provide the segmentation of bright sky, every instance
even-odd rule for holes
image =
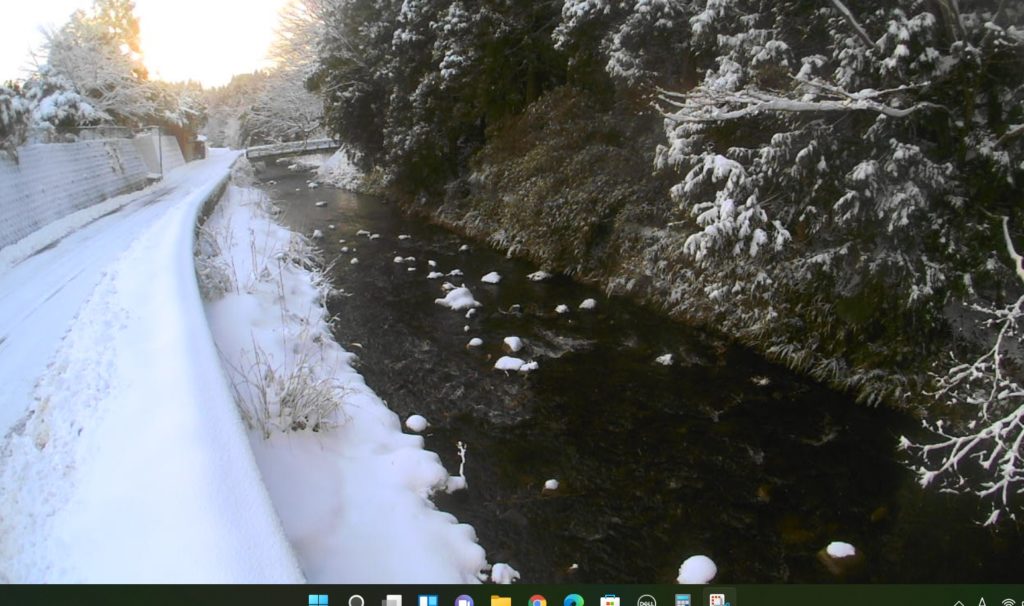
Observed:
[[[250,72],[266,65],[265,56],[273,35],[278,12],[288,0],[135,0],[136,14],[140,20],[144,61],[152,77],[172,81],[192,79],[201,81],[205,87],[225,84],[233,74]],[[31,67],[30,51],[38,47],[43,39],[40,28],[62,26],[75,9],[91,7],[91,0],[13,0],[5,3],[0,29],[0,81],[26,77],[25,69]]]

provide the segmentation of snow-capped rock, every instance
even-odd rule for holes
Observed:
[[[595,299],[589,298],[581,302],[579,306],[579,310],[592,310],[596,308],[597,303]]]
[[[524,346],[522,339],[516,336],[511,336],[503,339],[503,350],[509,353],[518,353]]]
[[[428,422],[425,417],[415,414],[408,417],[405,423],[406,427],[413,432],[420,433],[424,431],[428,426]]]
[[[501,280],[501,275],[497,272],[493,271],[481,277],[481,282],[492,284],[498,284]]]
[[[826,551],[828,555],[834,558],[842,558],[855,556],[857,552],[854,546],[849,543],[838,541],[831,542],[826,548]]]
[[[520,573],[507,564],[503,563],[498,563],[493,566],[491,573],[491,581],[497,584],[510,584],[520,578]]]
[[[521,367],[527,363],[524,360],[509,356],[503,356],[495,362],[494,367],[495,370],[510,371],[519,371]]]
[[[713,561],[708,557],[703,555],[697,555],[687,558],[680,567],[677,579],[678,584],[706,584],[713,580],[717,573],[717,567]]]
[[[435,299],[435,303],[456,311],[459,311],[475,307],[480,307],[481,305],[473,296],[470,290],[464,286],[455,288],[448,292],[444,298]]]
[[[527,278],[531,281],[535,281],[535,282],[548,280],[553,277],[550,273],[543,271],[537,271],[528,275]]]

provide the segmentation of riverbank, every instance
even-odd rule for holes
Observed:
[[[424,449],[423,437],[403,432],[400,418],[368,387],[356,368],[358,356],[340,347],[332,335],[333,321],[326,309],[327,296],[348,296],[343,285],[332,286],[325,272],[331,271],[313,250],[324,231],[313,240],[283,228],[271,217],[281,211],[241,173],[201,229],[197,260],[209,321],[225,373],[232,383],[235,400],[248,429],[249,442],[278,515],[307,580],[314,583],[472,583],[484,580],[490,567],[473,529],[433,506],[432,497],[450,483],[450,476],[436,454]]]
[[[936,361],[948,350],[953,336],[930,311],[910,309],[883,293],[845,297],[823,294],[824,281],[815,288],[773,280],[788,265],[737,255],[735,276],[699,263],[688,249],[687,241],[696,228],[691,218],[683,217],[669,193],[680,177],[671,170],[655,168],[655,151],[665,138],[661,117],[647,107],[598,101],[583,91],[564,86],[548,93],[521,113],[490,128],[486,144],[470,159],[463,173],[443,185],[409,191],[383,185],[382,172],[369,172],[366,190],[395,200],[407,211],[571,278],[600,287],[606,293],[626,296],[680,322],[716,330],[801,373],[849,393],[862,402],[905,408],[915,414],[929,401],[923,395]],[[947,308],[948,313],[961,313],[954,301]],[[972,338],[961,329],[960,338]]]

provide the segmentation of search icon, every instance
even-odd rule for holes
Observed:
[[[351,596],[348,600],[348,606],[364,606],[365,602],[364,598],[360,595],[356,594]]]

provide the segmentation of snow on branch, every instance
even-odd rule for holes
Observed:
[[[961,493],[970,493],[993,501],[993,510],[985,524],[994,524],[1003,512],[1016,519],[1014,498],[1024,493],[1024,459],[1021,454],[1024,443],[1024,386],[1020,381],[1020,352],[1020,332],[1024,317],[1024,294],[1010,305],[999,309],[974,306],[989,317],[982,326],[996,332],[991,346],[973,362],[956,364],[937,380],[937,390],[931,394],[949,405],[972,411],[972,419],[963,427],[940,419],[934,422],[925,421],[924,425],[939,438],[931,444],[916,444],[903,437],[899,446],[917,455],[922,464],[915,469],[922,487],[938,481],[946,489]],[[1015,274],[1024,286],[1024,259],[1016,250],[1010,237],[1008,217],[1003,216],[1002,226],[1006,249],[1014,264]]]
[[[747,89],[733,92],[714,90],[701,86],[684,94],[660,90],[657,98],[672,109],[661,108],[663,114],[678,122],[702,123],[734,120],[771,112],[789,113],[810,112],[838,112],[869,111],[895,118],[904,118],[919,111],[936,109],[947,110],[943,106],[928,102],[920,102],[904,108],[895,107],[875,100],[882,93],[873,90],[851,93],[839,90],[822,83],[809,83],[827,91],[835,98],[814,100],[795,99],[768,92]],[[904,90],[900,88],[889,92]]]

